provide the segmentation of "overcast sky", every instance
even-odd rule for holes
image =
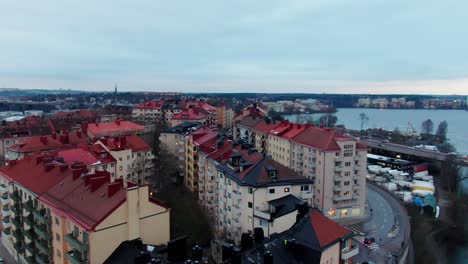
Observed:
[[[1,0],[0,7],[0,87],[81,89],[86,90],[111,90],[117,81],[120,90],[132,91],[235,92],[384,93],[468,94],[468,1],[458,0],[322,0],[284,1],[266,0],[206,1],[78,0],[33,1]]]

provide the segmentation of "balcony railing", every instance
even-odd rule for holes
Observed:
[[[33,229],[34,228],[31,228],[27,230],[24,233],[24,235],[32,241],[34,241],[37,237]]]
[[[2,205],[6,205],[10,204],[10,200],[8,196],[8,194],[5,194],[0,197],[0,201]]]
[[[8,188],[5,184],[1,184],[0,187],[0,192],[1,194],[6,193],[8,192]]]
[[[8,229],[3,229],[2,231],[2,235],[6,237],[4,238],[8,238],[10,237],[12,233],[11,228],[6,228]]]
[[[17,252],[19,253],[23,253],[24,251],[23,242],[19,241],[18,241],[14,243],[14,247]]]
[[[343,167],[341,166],[336,166],[335,169],[336,172],[339,172],[343,171]]]
[[[18,215],[16,216],[12,219],[12,223],[17,227],[21,227],[22,225],[22,221],[21,223],[20,218]]]
[[[36,262],[40,264],[46,264],[50,263],[48,256],[41,254],[37,254],[35,257]]]
[[[16,215],[20,215],[22,214],[22,210],[19,204],[20,203],[15,203],[14,205],[10,207],[12,212]]]
[[[17,241],[22,240],[23,238],[23,234],[20,229],[15,229],[17,230],[13,230],[13,235]]]
[[[12,193],[10,197],[13,201],[18,202],[22,201],[21,200],[21,197],[20,197],[18,192],[16,191]]]
[[[352,243],[350,248],[348,247],[341,250],[341,259],[344,260],[345,260],[357,255],[359,252],[359,246],[357,244],[353,243]]]
[[[312,199],[313,195],[312,191],[305,191],[300,193],[300,198],[303,199]]]
[[[35,246],[34,242],[29,242],[31,243],[26,244],[25,249],[32,255],[36,255],[38,251],[36,247]]]
[[[49,248],[46,242],[42,240],[43,241],[39,240],[37,240],[35,241],[35,245],[39,250],[39,251],[46,255],[50,254],[49,253]]]
[[[29,215],[23,218],[25,223],[31,227],[35,225],[34,217],[31,215]]]
[[[32,213],[34,209],[33,204],[34,203],[31,200],[27,201],[24,205],[24,209],[29,212]]]
[[[66,239],[69,245],[73,248],[82,253],[84,252],[85,247],[84,243],[83,243],[76,238],[72,233],[66,235]]]
[[[2,221],[3,228],[8,228],[12,226],[11,219],[9,218],[4,218]]]
[[[33,213],[35,220],[41,223],[46,223],[47,218],[46,211],[45,209],[40,209],[38,210],[34,210]]]
[[[73,250],[67,252],[67,257],[68,261],[72,264],[81,264],[86,263],[82,260],[80,252]]]
[[[34,228],[34,230],[37,236],[43,239],[48,240],[50,238],[50,234],[47,231],[44,225],[35,225]]]

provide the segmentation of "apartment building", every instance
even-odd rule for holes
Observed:
[[[254,116],[248,116],[235,124],[233,134],[233,139],[236,140],[243,140],[248,143],[253,145],[255,142],[255,130],[252,128],[259,123],[262,122],[262,118],[261,118]]]
[[[109,172],[97,171],[90,173],[84,164],[69,165],[62,160],[43,154],[35,154],[14,162],[5,167],[0,168],[0,190],[2,194],[2,242],[10,252],[21,263],[102,263],[123,241],[139,238],[149,244],[157,244],[166,243],[169,239],[169,208],[160,202],[149,198],[147,185],[139,187],[131,183],[125,188],[122,180],[113,181]]]
[[[94,145],[99,145],[116,160],[115,178],[121,178],[127,181],[132,181],[140,185],[150,183],[150,178],[154,172],[154,156],[151,147],[147,144],[138,136],[132,134],[116,137],[108,137],[97,139]]]
[[[223,129],[227,129],[232,128],[233,124],[234,110],[233,112],[232,108],[224,104],[221,105],[216,107],[217,125]]]
[[[179,113],[174,115],[171,119],[170,122],[170,126],[173,127],[181,124],[185,122],[198,122],[208,126],[214,125],[213,124],[210,120],[210,114],[206,111],[202,109],[186,109]]]
[[[291,168],[314,181],[314,199],[312,204],[321,210],[328,216],[336,219],[348,217],[358,217],[363,215],[364,210],[366,190],[365,186],[366,182],[366,158],[367,148],[359,143],[354,139],[340,134],[333,130],[315,127],[309,127],[294,138],[291,142]],[[272,155],[274,159],[278,155]]]
[[[236,113],[235,117],[233,118],[233,122],[236,123],[242,120],[247,117],[255,117],[260,118],[269,116],[268,115],[268,111],[266,107],[263,104],[259,103],[253,103],[243,108],[240,112]]]
[[[0,164],[1,166],[5,165],[7,159],[6,156],[7,153],[9,148],[10,147],[14,145],[19,144],[30,138],[29,136],[23,136],[21,137],[12,137],[0,138]]]
[[[206,153],[210,151],[206,149],[214,149],[217,143],[218,138],[218,134],[216,129],[206,127],[202,127],[187,135],[185,142],[185,171],[184,184],[193,192],[198,192],[199,176],[199,166],[198,162],[200,149],[203,148]]]
[[[82,124],[82,131],[91,139],[103,137],[112,137],[133,134],[139,134],[145,132],[145,127],[134,123],[129,121],[117,120],[114,122],[96,123]]]
[[[308,202],[312,197],[311,187],[312,181],[275,161],[255,151],[243,149],[239,145],[231,151],[230,155],[223,154],[223,158],[216,167],[217,171],[215,200],[218,201],[216,211],[212,213],[216,215],[216,237],[240,241],[241,233],[252,232],[255,227],[262,227],[266,235],[287,230],[294,224],[297,211],[296,205],[300,202],[296,197]]]
[[[146,122],[154,122],[160,117],[163,110],[164,101],[149,101],[149,102],[145,102],[141,104],[134,106],[132,110],[132,116],[133,120],[136,120]]]
[[[291,167],[291,147],[293,138],[302,133],[306,129],[306,125],[297,124],[291,123],[287,121],[281,121],[279,126],[277,126],[272,130],[268,133],[267,146],[267,153],[276,161],[287,167]]]
[[[37,136],[32,136],[24,140],[20,143],[15,144],[11,145],[7,148],[6,159],[6,164],[10,160],[14,160],[23,158],[24,156],[42,152],[46,152],[58,150],[75,148],[82,144],[87,144],[88,140],[86,136],[80,131],[74,133],[70,133],[66,132],[62,134],[56,134]]]
[[[266,119],[265,119],[253,126],[252,131],[252,136],[254,139],[254,146],[259,152],[264,153],[268,153],[268,134],[282,124],[281,123],[274,120]]]

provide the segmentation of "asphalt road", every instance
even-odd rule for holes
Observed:
[[[395,197],[385,191],[371,184],[367,184],[367,200],[368,206],[371,211],[371,215],[364,221],[352,226],[356,229],[366,234],[366,237],[374,237],[378,247],[369,248],[361,245],[360,254],[353,259],[359,262],[371,260],[377,263],[386,263],[392,260],[392,255],[397,256],[401,254],[402,250],[402,242],[405,243],[410,240],[410,232],[409,219],[405,209]]]

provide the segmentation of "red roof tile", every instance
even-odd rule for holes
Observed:
[[[34,153],[64,149],[74,148],[83,143],[87,143],[87,137],[80,132],[75,133],[55,134],[50,135],[40,136],[33,136],[27,139],[21,143],[10,146],[8,149],[16,152],[23,153]]]
[[[171,118],[177,120],[200,120],[207,117],[207,115],[204,111],[200,111],[200,109],[187,109],[175,115]]]
[[[150,109],[159,110],[163,107],[164,103],[163,101],[148,101],[150,102],[145,102],[134,107],[134,109]]]
[[[91,123],[87,125],[87,129],[96,137],[109,136],[115,136],[135,133],[138,132],[142,132],[146,129],[142,126],[129,121],[122,121],[118,120],[113,122],[99,123]]]
[[[277,127],[280,126],[280,122],[273,121],[273,120],[268,123],[266,121],[262,120],[262,121],[253,126],[253,129],[262,132],[267,133],[271,131]]]
[[[57,152],[57,156],[64,158],[64,161],[69,164],[73,164],[77,162],[83,163],[88,166],[93,165],[104,164],[114,162],[116,160],[99,145],[102,151],[98,151],[96,147],[88,149],[88,145],[82,148],[76,148],[67,150],[59,151]],[[100,157],[101,153],[105,155],[105,157]]]
[[[321,128],[315,127],[309,127],[293,139],[295,142],[309,146],[318,149],[325,151],[330,150],[340,150],[340,148],[334,139],[337,135],[335,131],[330,129]]]
[[[309,213],[309,218],[318,240],[321,248],[325,248],[330,244],[335,242],[351,234],[351,231],[331,220],[319,212],[314,210]]]
[[[132,149],[133,152],[147,151],[151,151],[151,147],[142,139],[139,136],[131,134],[132,135],[128,135],[117,137],[108,137],[110,138],[98,139],[109,149],[115,151],[127,149]]]

